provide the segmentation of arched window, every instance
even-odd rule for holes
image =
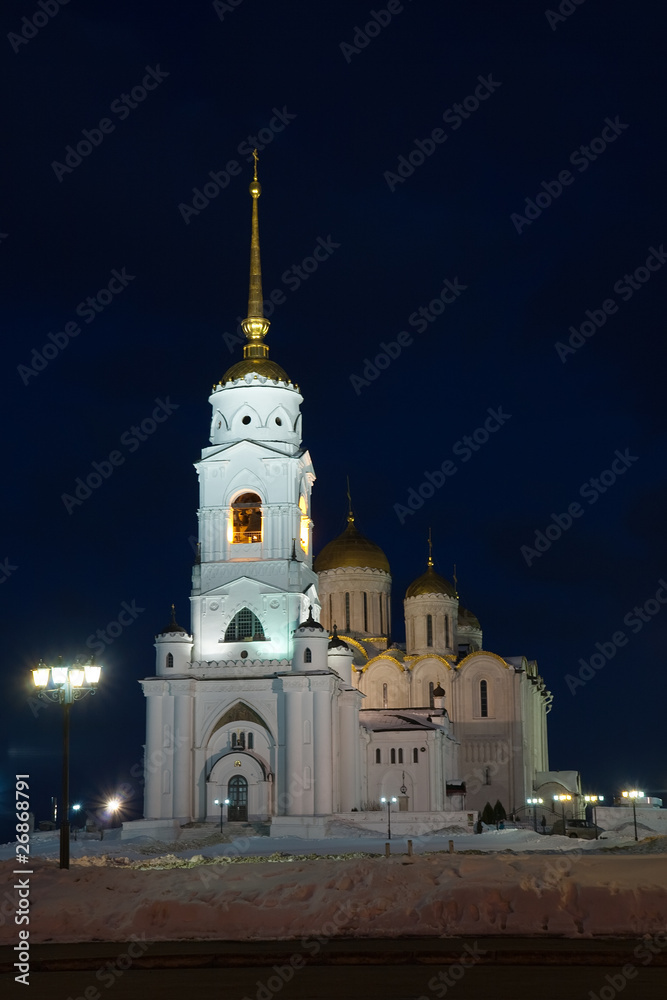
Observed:
[[[346,627],[346,631],[350,631],[350,597],[349,593],[345,593],[345,611]]]
[[[434,683],[429,681],[429,708],[435,708],[434,701]]]
[[[383,683],[382,688],[382,697],[383,705],[382,707],[386,709],[388,706],[388,687],[387,683]]]
[[[396,762],[396,752],[395,748],[391,748],[390,755],[390,763],[395,764]]]
[[[174,660],[173,655],[172,653],[168,653],[166,657],[166,667],[169,668],[173,668],[174,664]]]
[[[262,533],[261,498],[256,493],[247,492],[237,497],[232,504],[232,543],[252,543],[261,541]]]
[[[226,630],[225,635],[225,641],[251,641],[255,639],[265,639],[263,628],[261,622],[254,613],[247,608],[243,608],[233,617]]]
[[[481,680],[479,685],[480,701],[480,713],[481,717],[488,717],[488,686],[486,680]]]
[[[312,661],[312,653],[310,648],[306,648],[304,652],[304,662],[307,663],[311,663]]]
[[[399,765],[404,763],[403,756],[403,749],[399,747],[398,752],[398,761]]]
[[[433,646],[433,626],[432,615],[428,613],[426,620],[426,644],[429,648]]]
[[[447,647],[450,648],[450,629],[449,616],[445,614],[445,642]]]
[[[251,731],[247,735],[247,745],[248,749],[254,749],[254,735]]]
[[[379,616],[380,630],[380,634],[384,634],[383,616],[382,593],[379,596]]]
[[[363,594],[363,604],[364,626],[364,631],[368,633],[368,613],[367,598],[367,594],[365,591]]]
[[[413,763],[418,763],[419,761],[419,757],[418,748],[414,747],[416,748],[413,748]]]
[[[381,751],[378,747],[375,752],[375,762],[378,764],[382,763],[381,762]]]
[[[333,620],[332,599],[332,594],[329,594],[329,628],[333,630],[334,618]]]

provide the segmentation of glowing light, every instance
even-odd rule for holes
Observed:
[[[53,680],[56,685],[63,685],[67,683],[68,667],[52,667],[52,674]]]
[[[121,807],[121,802],[119,798],[111,798],[107,803],[106,807],[108,811],[113,812],[117,811]]]
[[[101,674],[101,666],[92,664],[88,664],[84,667],[86,683],[91,684],[96,684],[99,682]]]
[[[302,549],[306,552],[308,551],[309,543],[310,522],[307,513],[307,502],[305,497],[301,495],[299,502],[299,508],[301,512],[300,525],[300,542]]]
[[[50,668],[46,667],[40,667],[33,670],[33,678],[35,686],[39,688],[47,687],[49,679]]]
[[[84,669],[79,667],[72,667],[69,672],[70,680],[72,687],[80,687],[83,685],[84,677]]]

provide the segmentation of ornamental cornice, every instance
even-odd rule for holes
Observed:
[[[438,654],[431,653],[425,654],[411,655],[405,659],[410,662],[408,664],[411,671],[420,662],[424,660],[436,660],[442,663],[450,670],[455,669],[452,663],[444,656]]]
[[[395,658],[386,654],[379,654],[368,661],[368,662],[363,668],[361,672],[365,672],[371,665],[383,660],[386,661],[390,661],[396,665],[402,672],[405,672],[406,668],[403,663],[402,663]]]
[[[345,567],[337,567],[320,571],[317,575],[325,580],[330,577],[341,577],[350,576],[354,574],[369,575],[375,575],[387,581],[391,582],[391,575],[382,569],[370,567],[356,566],[347,566]]]
[[[339,633],[339,638],[347,643],[352,645],[360,651],[366,660],[368,660],[368,654],[364,648],[359,642],[348,636]]]

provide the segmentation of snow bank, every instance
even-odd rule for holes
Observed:
[[[667,855],[599,854],[584,850],[565,854],[430,854],[421,856],[355,857],[344,860],[254,861],[237,855],[233,860],[196,858],[191,862],[174,855],[131,863],[128,857],[77,859],[68,872],[59,870],[56,862],[33,858],[30,880],[30,942],[128,941],[133,934],[150,940],[303,940],[314,936],[387,938],[417,936],[554,935],[572,938],[603,936],[637,936],[663,930],[667,924]],[[0,931],[0,944],[16,944],[17,931],[11,910],[16,904],[14,863],[6,860],[0,864],[3,921]]]

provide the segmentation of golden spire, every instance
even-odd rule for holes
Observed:
[[[456,564],[454,564],[453,569],[453,579],[455,594],[456,597],[458,597],[457,577],[456,568]]]
[[[434,565],[432,557],[432,547],[431,528],[429,527],[428,543],[429,547],[429,555],[427,564],[430,569]]]
[[[349,476],[347,476],[347,487],[348,509],[348,524],[354,523],[354,514],[353,514],[351,497],[350,488]]]
[[[242,322],[242,327],[249,343],[244,346],[244,359],[260,359],[268,358],[268,347],[263,342],[269,328],[269,322],[263,315],[263,302],[258,217],[258,200],[261,194],[261,186],[257,178],[257,168],[258,154],[256,148],[253,152],[254,162],[254,175],[249,190],[253,200],[251,241],[248,316]]]

